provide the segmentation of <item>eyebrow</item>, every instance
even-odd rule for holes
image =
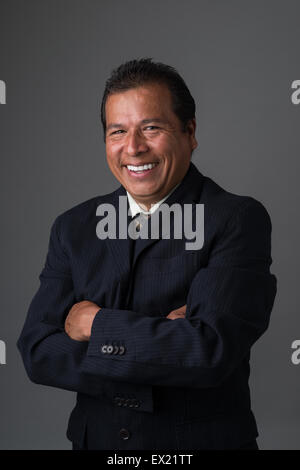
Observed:
[[[159,118],[147,118],[149,119],[144,119],[139,123],[142,124],[158,123],[165,124],[169,124],[169,121]],[[108,131],[113,128],[118,128],[123,127],[125,126],[121,123],[112,123],[108,125],[106,131]]]

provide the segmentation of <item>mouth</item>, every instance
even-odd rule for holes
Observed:
[[[133,165],[125,165],[127,171],[130,175],[134,177],[139,178],[146,176],[154,172],[159,163],[157,162],[152,162],[154,163],[150,163],[142,165],[137,166]]]

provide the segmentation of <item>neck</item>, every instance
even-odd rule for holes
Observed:
[[[157,202],[159,201],[154,201],[150,203],[148,203],[142,202],[137,199],[134,200],[137,202],[137,203],[143,210],[148,211],[151,209],[151,205],[153,205]]]
[[[144,199],[140,200],[140,199],[135,197],[132,195],[133,198],[136,202],[143,210],[148,211],[152,208],[150,207],[167,197],[166,196],[172,193],[179,185],[181,181],[178,183],[170,190],[165,194],[157,198],[150,201],[145,201]]]

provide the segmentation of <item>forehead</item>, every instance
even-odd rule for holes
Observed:
[[[170,117],[170,114],[173,114],[171,94],[166,85],[162,84],[149,84],[122,92],[113,94],[108,96],[106,104],[106,118],[107,124],[118,116],[119,118],[128,119],[135,119],[149,117]]]

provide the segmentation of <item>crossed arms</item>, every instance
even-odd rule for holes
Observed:
[[[65,323],[65,331],[70,338],[74,340],[81,341],[89,341],[91,334],[92,324],[96,315],[100,312],[101,308],[93,302],[89,301],[82,301],[74,304],[70,310],[66,318]],[[184,318],[186,313],[186,305],[172,311],[165,317],[173,320],[179,318]]]
[[[193,280],[186,301],[186,306],[171,312],[165,317],[148,316],[129,310],[110,309],[87,301],[76,303],[73,283],[68,260],[60,245],[58,217],[52,226],[47,259],[40,277],[41,284],[31,303],[23,329],[17,343],[28,375],[33,382],[97,396],[102,393],[105,381],[113,380],[136,384],[201,388],[218,386],[237,368],[252,346],[267,328],[276,292],[276,277],[270,273],[271,225],[268,214],[262,205],[250,197],[227,223],[225,231],[213,247],[207,266],[199,270]],[[103,354],[100,347],[108,338],[117,342],[125,342],[126,353],[122,355]],[[168,320],[177,318],[175,322]]]

